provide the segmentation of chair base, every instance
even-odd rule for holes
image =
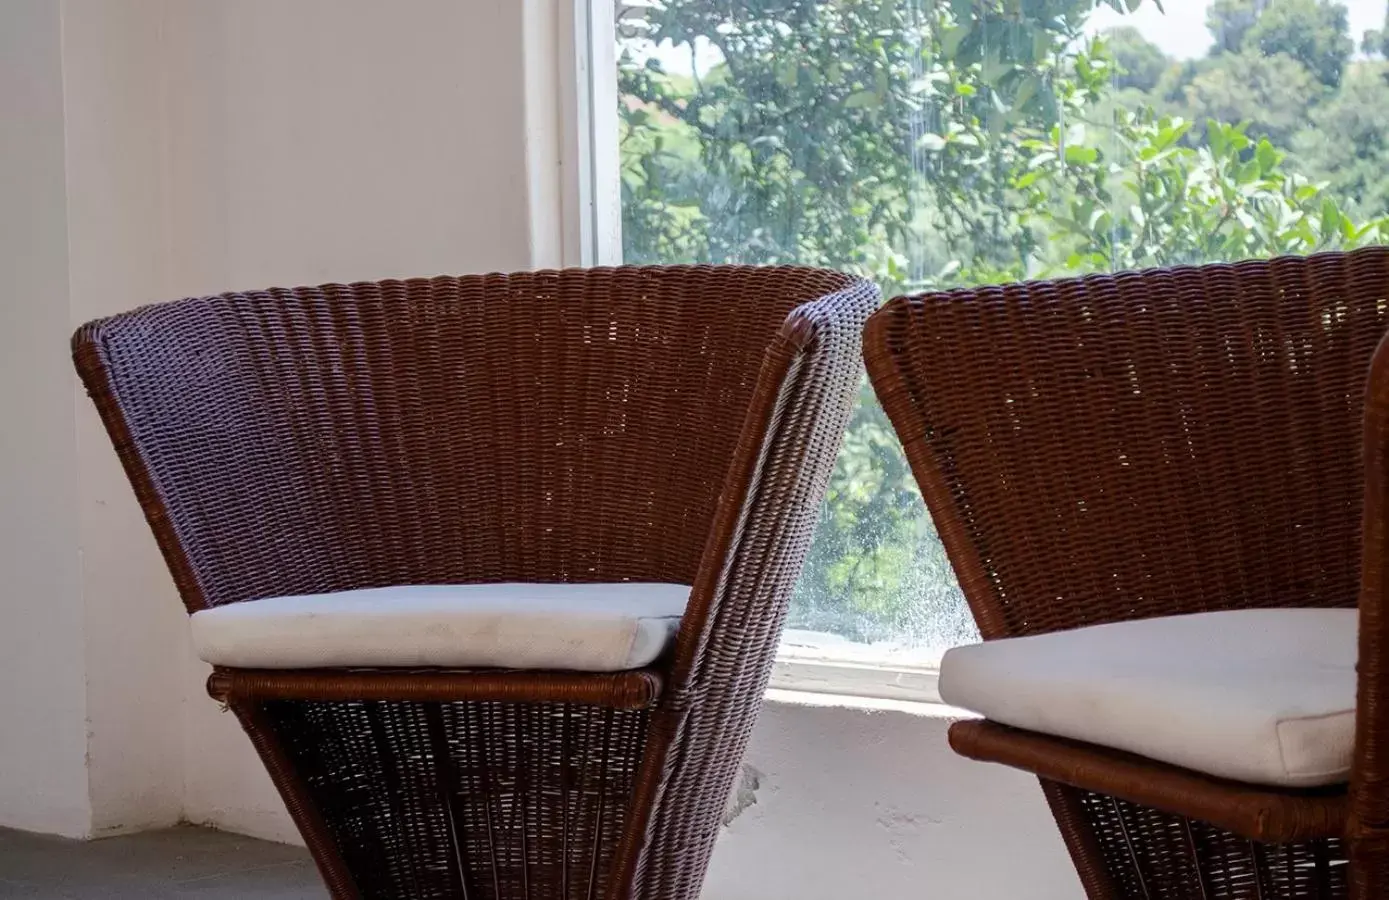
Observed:
[[[637,703],[639,686],[658,691],[659,679],[650,673],[591,676],[560,673],[372,672],[274,673],[219,669],[209,681],[210,692],[230,706],[255,744],[335,898],[398,898],[402,900],[540,898],[593,900],[620,892],[612,882],[613,860],[622,842],[647,734],[651,702]]]
[[[965,721],[951,726],[950,744],[961,755],[1025,770],[1038,776],[1090,900],[1166,900],[1170,898],[1201,900],[1299,898],[1332,899],[1350,897],[1345,832],[1348,805],[1344,787],[1312,791],[1279,791],[1212,778],[1117,751],[982,721]]]
[[[1351,896],[1346,842],[1336,838],[1270,844],[1257,842],[1201,820],[1175,815],[1106,795],[1043,780],[1044,789],[1090,900],[1321,900],[1345,900]]]
[[[959,754],[977,760],[1000,763],[1030,772],[1052,781],[1210,823],[1248,839],[1266,843],[1285,843],[1341,837],[1345,832],[1349,807],[1345,786],[1308,790],[1280,790],[1218,779],[1115,750],[976,720],[955,723],[949,731],[950,745]]]

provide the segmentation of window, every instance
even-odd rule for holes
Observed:
[[[1092,0],[630,0],[601,8],[615,26],[622,255],[626,262],[802,263],[850,269],[875,279],[888,295],[946,286],[1349,247],[1389,237],[1389,73],[1384,0],[1341,5],[1327,0],[1165,0],[1113,0],[1097,6]],[[822,523],[793,604],[787,652],[923,664],[976,633],[892,431],[865,385],[832,481]]]

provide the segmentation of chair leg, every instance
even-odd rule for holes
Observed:
[[[1046,779],[1038,779],[1089,900],[1125,900],[1125,895],[1109,873],[1107,862],[1084,810],[1077,790]]]
[[[1389,854],[1376,855],[1369,846],[1362,846],[1354,867],[1347,865],[1349,852],[1357,852],[1343,839],[1327,838],[1288,844],[1261,844],[1208,823],[1043,780],[1042,785],[1089,900],[1348,900],[1386,900],[1389,896]],[[1366,885],[1351,890],[1352,867]]]
[[[1188,851],[1191,857],[1193,866],[1196,872],[1198,886],[1201,900],[1210,900],[1212,892],[1209,886],[1205,868],[1202,864],[1194,832],[1189,819],[1182,819],[1183,832]]]
[[[291,817],[306,843],[333,900],[361,900],[361,895],[341,855],[304,782],[299,776],[262,711],[252,703],[228,699],[227,705],[237,717],[265,766]]]
[[[1350,841],[1350,866],[1351,900],[1380,900],[1389,896],[1389,835],[1374,835]]]
[[[557,703],[280,700],[232,703],[313,853],[334,900],[524,900],[535,896],[559,900],[596,900],[622,890],[613,873],[613,851],[626,834],[636,773],[646,742],[648,711]]]
[[[425,707],[425,720],[427,724],[432,759],[440,806],[444,812],[448,839],[452,857],[450,869],[455,879],[459,896],[465,900],[469,897],[468,884],[460,824],[461,816],[457,807],[458,789],[441,709],[436,703]]]

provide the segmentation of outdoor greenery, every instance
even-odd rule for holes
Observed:
[[[635,262],[728,261],[827,265],[862,272],[890,293],[966,284],[1349,247],[1389,239],[1389,66],[1383,60],[1389,29],[1352,40],[1344,7],[1327,0],[1214,0],[1207,14],[1212,47],[1202,59],[1172,61],[1132,27],[1096,34],[1084,28],[1096,0],[648,0],[619,7],[623,233],[625,259]],[[791,625],[834,631],[860,640],[901,639],[943,644],[969,632],[956,585],[889,426],[865,389],[832,481],[825,516],[798,595]],[[664,65],[651,48],[665,41],[689,56],[689,65]]]

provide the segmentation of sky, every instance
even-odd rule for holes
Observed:
[[[1164,12],[1160,12],[1151,0],[1144,0],[1134,13],[1122,14],[1103,4],[1093,13],[1086,29],[1095,32],[1123,24],[1133,25],[1149,40],[1158,45],[1168,56],[1178,59],[1203,57],[1213,41],[1205,25],[1206,10],[1211,0],[1162,0]],[[1348,10],[1349,30],[1358,50],[1363,31],[1384,27],[1387,0],[1341,0]],[[667,71],[688,73],[692,70],[690,46],[673,47],[667,43],[647,52],[661,60]],[[718,52],[700,40],[696,47],[696,64],[702,73],[721,60]]]
[[[1158,45],[1167,55],[1179,59],[1197,58],[1205,55],[1212,41],[1205,25],[1205,16],[1210,0],[1163,0],[1164,12],[1159,12],[1152,0],[1145,0],[1133,14],[1120,14],[1107,6],[1102,6],[1092,16],[1086,27],[1097,32],[1123,23],[1134,26],[1149,40]],[[1348,12],[1350,34],[1357,47],[1364,30],[1381,28],[1384,24],[1386,1],[1382,0],[1343,0]]]

